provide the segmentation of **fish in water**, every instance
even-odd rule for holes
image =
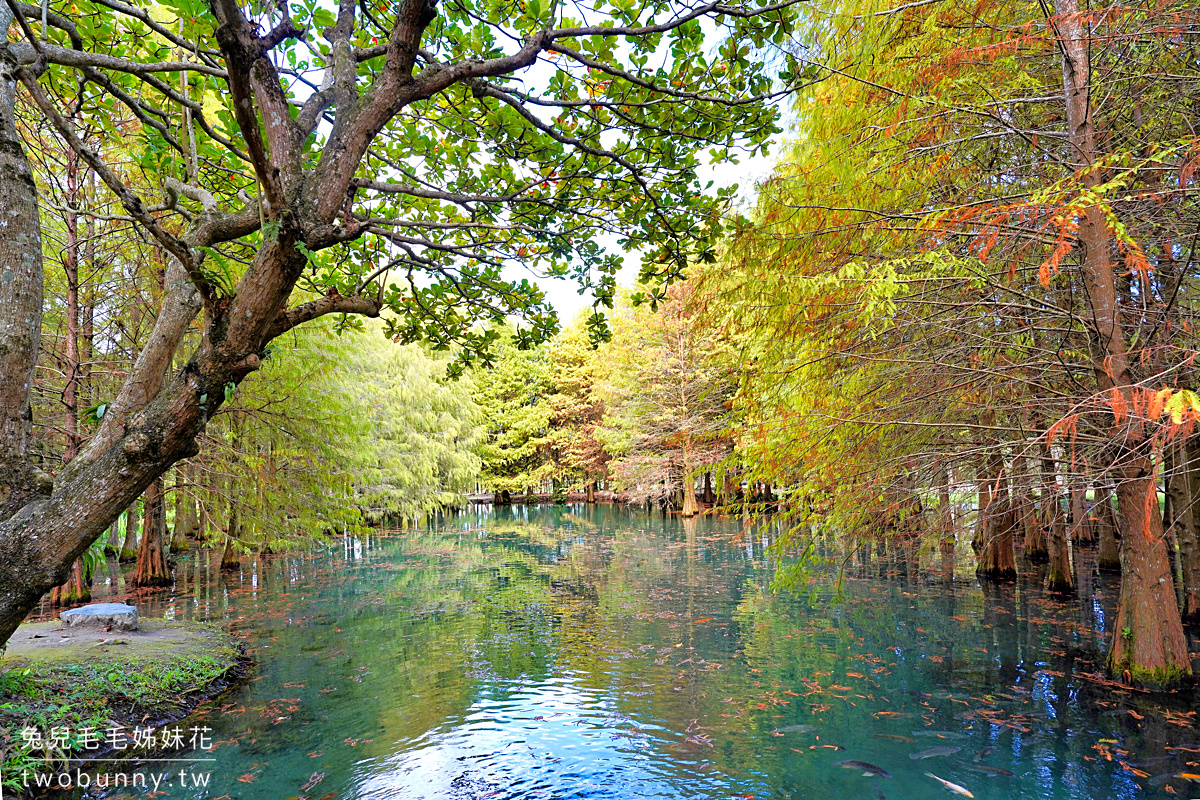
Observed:
[[[861,770],[864,776],[872,776],[886,778],[892,778],[891,774],[882,768],[866,762],[858,760],[845,760],[847,761],[838,762],[837,766],[849,769]]]
[[[966,734],[958,732],[938,730],[924,730],[920,731],[912,731],[913,736],[935,736],[939,738],[954,739],[964,739],[970,737]]]
[[[775,733],[779,734],[798,733],[812,733],[818,731],[818,727],[810,725],[798,724],[800,725],[791,725],[776,729]]]
[[[964,787],[941,778],[926,771],[925,775],[935,780],[941,784],[952,793],[971,798],[975,797],[972,793]]]
[[[880,786],[876,783],[874,786],[875,796],[875,800],[886,800]]]
[[[982,749],[973,757],[973,761],[977,763],[986,758],[996,751],[996,747],[989,746]]]
[[[909,754],[910,759],[917,760],[946,755],[951,755],[959,752],[962,748],[956,747],[941,746],[914,753]]]
[[[913,743],[917,740],[907,736],[890,734],[881,734],[877,733],[871,735],[875,738],[883,738],[908,743]]]
[[[990,775],[1012,777],[1014,773],[1005,769],[979,764],[972,764],[964,762],[961,764],[966,768],[978,772]]]

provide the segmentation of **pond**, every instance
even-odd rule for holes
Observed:
[[[772,593],[771,531],[730,520],[664,518],[602,506],[483,508],[420,530],[342,539],[313,552],[244,559],[241,572],[219,574],[217,553],[181,558],[175,590],[139,600],[145,614],[225,622],[243,638],[259,663],[251,683],[203,713],[216,741],[208,787],[164,785],[159,796],[174,798],[496,798],[946,798],[969,791],[976,799],[1187,797],[1200,789],[1182,774],[1200,773],[1200,740],[1190,695],[1159,699],[1105,685],[1099,673],[1116,590],[1080,559],[1083,598],[1065,604],[1044,596],[1033,581],[984,591],[968,574],[952,585],[903,552],[854,557],[837,593],[832,574],[803,599]]]

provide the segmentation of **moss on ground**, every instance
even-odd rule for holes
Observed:
[[[141,631],[135,633],[83,634],[61,630],[57,622],[22,625],[0,662],[0,738],[4,739],[3,786],[18,793],[21,773],[58,770],[67,759],[85,760],[102,754],[83,748],[79,732],[91,727],[103,733],[115,723],[131,728],[178,720],[243,671],[243,655],[236,641],[214,626],[143,619]],[[68,728],[66,748],[27,749],[20,732],[30,726],[47,734],[54,728]]]

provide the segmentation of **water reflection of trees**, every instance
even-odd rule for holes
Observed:
[[[834,743],[853,751],[836,757],[872,758],[883,746],[873,733],[905,735],[918,728],[971,731],[973,747],[987,743],[1038,767],[1020,792],[1049,792],[1054,782],[1073,782],[1083,796],[1106,796],[1122,781],[1114,764],[1095,762],[1097,738],[1117,738],[1142,757],[1170,756],[1181,729],[1142,702],[1085,679],[1102,651],[1112,587],[1097,582],[1078,603],[1044,595],[1036,578],[1005,586],[951,583],[922,571],[920,551],[899,547],[855,554],[840,598],[818,580],[813,606],[770,592],[772,528],[624,513],[604,507],[517,507],[454,517],[437,526],[347,540],[332,548],[246,560],[238,573],[220,574],[218,552],[180,561],[174,593],[143,599],[144,611],[229,621],[235,629],[253,630],[274,683],[308,682],[301,708],[318,704],[323,675],[336,687],[336,722],[354,736],[374,739],[354,756],[383,755],[463,723],[484,694],[499,701],[522,687],[568,676],[582,696],[611,698],[611,714],[655,732],[643,738],[671,768],[734,775],[745,793],[788,791],[837,797],[846,773],[828,768],[833,752],[808,749]],[[263,734],[259,747],[282,759],[304,734],[299,728],[273,728],[269,718],[250,715],[249,729]],[[1096,715],[1129,702],[1145,717]],[[772,736],[777,727],[817,725],[816,733]]]

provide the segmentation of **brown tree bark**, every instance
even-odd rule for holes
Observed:
[[[0,521],[9,518],[30,501],[50,493],[51,479],[33,466],[29,458],[32,429],[30,394],[41,338],[44,277],[37,190],[16,124],[15,89],[17,56],[5,38],[0,43],[0,208],[4,210],[5,224],[0,227],[0,317]],[[0,543],[0,561],[18,559],[19,543]],[[6,4],[0,7],[0,30],[8,31],[15,18]],[[0,601],[14,602],[21,594],[0,583]],[[43,591],[63,581],[56,580]]]
[[[125,514],[125,530],[124,539],[119,554],[119,561],[132,561],[136,559],[138,548],[138,522],[137,503],[135,502],[128,507]]]
[[[65,188],[65,247],[63,253],[63,265],[66,281],[66,307],[64,353],[62,364],[65,380],[62,396],[65,443],[63,465],[69,464],[78,454],[82,439],[79,428],[79,392],[81,369],[80,345],[81,327],[79,266],[80,258],[79,224],[77,211],[80,200],[79,157],[73,150],[67,150]]]
[[[1022,466],[1019,483],[1020,495],[1016,500],[1018,523],[1021,532],[1023,557],[1029,563],[1043,563],[1048,560],[1047,539],[1039,517],[1035,490],[1045,482],[1040,479],[1039,458],[1031,456],[1018,456],[1015,463]]]
[[[77,559],[73,565],[66,583],[53,589],[49,595],[51,605],[62,606],[91,602],[91,590],[90,580],[86,573],[82,559]]]
[[[1032,498],[1026,498],[1020,508],[1020,522],[1024,537],[1023,556],[1029,563],[1038,564],[1048,562],[1049,558],[1047,535],[1046,531],[1042,524],[1038,509]]]
[[[982,474],[977,479],[977,493],[975,526],[971,542],[971,546],[977,557],[982,553],[988,538],[987,509],[991,506],[993,489],[992,483],[987,474],[987,470],[983,470]]]
[[[1200,508],[1196,507],[1200,499],[1200,443],[1194,440],[1190,442],[1176,441],[1168,445],[1171,455],[1167,479],[1168,497],[1174,510],[1173,529],[1177,541],[1182,590],[1182,614],[1188,621],[1200,621]]]
[[[1017,527],[1016,515],[1012,505],[1003,459],[997,455],[990,458],[988,473],[991,478],[986,487],[981,486],[980,499],[980,530],[982,537],[976,573],[981,580],[1002,582],[1015,581],[1017,577],[1015,554],[1014,533]]]
[[[1055,507],[1051,518],[1048,522],[1048,540],[1049,568],[1047,573],[1046,588],[1055,594],[1071,594],[1074,590],[1070,561],[1069,538],[1064,517],[1055,498]]]
[[[1157,487],[1151,463],[1144,463],[1144,473],[1117,485],[1119,511],[1124,533],[1121,542],[1122,582],[1112,646],[1107,663],[1110,673],[1136,684],[1157,688],[1177,685],[1191,676],[1191,666],[1163,540],[1163,527],[1157,499]]]
[[[240,561],[234,547],[234,543],[240,532],[236,505],[231,499],[225,542],[219,570],[226,571],[236,570],[240,568]]]
[[[686,465],[684,469],[681,488],[682,496],[682,516],[687,517],[694,517],[698,512],[695,490],[695,475],[690,465]]]
[[[1118,443],[1113,462],[1122,532],[1121,545],[1122,578],[1117,627],[1108,661],[1109,673],[1147,684],[1170,686],[1192,675],[1179,609],[1175,601],[1157,502],[1150,503],[1156,491],[1150,442],[1135,414],[1113,440]],[[1111,259],[1113,247],[1103,207],[1092,205],[1079,214],[1078,233],[1093,365],[1099,391],[1118,394],[1127,408],[1135,407],[1135,384],[1120,309],[1115,275]],[[1068,156],[1087,189],[1098,186],[1101,179],[1095,164],[1101,156],[1093,113],[1090,54],[1091,32],[1076,0],[1056,0],[1053,25],[1062,56]]]
[[[1086,508],[1085,487],[1077,482],[1071,484],[1069,492],[1071,518],[1070,533],[1071,541],[1077,543],[1090,543],[1095,541],[1095,535]]]
[[[586,494],[585,501],[589,504],[594,504],[596,501],[596,481],[589,481],[586,486]]]
[[[170,586],[174,580],[167,562],[165,550],[166,530],[166,519],[165,488],[164,481],[161,477],[152,482],[143,496],[144,512],[143,533],[134,572],[130,579],[130,585],[135,588]]]
[[[116,521],[110,526],[108,534],[107,549],[112,556],[119,557],[120,551],[120,537],[119,522]]]
[[[190,540],[195,537],[197,524],[197,516],[196,501],[189,491],[190,487],[186,488],[188,471],[185,465],[177,470],[174,492],[174,525],[172,529],[170,550],[174,553],[186,552],[190,546]]]
[[[950,471],[944,467],[938,472],[939,522],[939,549],[941,564],[942,577],[949,581],[953,579],[956,542],[956,535],[953,514],[951,506],[951,495],[952,477]]]
[[[1115,536],[1115,515],[1112,502],[1112,491],[1110,486],[1106,484],[1096,486],[1096,504],[1094,508],[1096,515],[1096,527],[1099,544],[1097,555],[1097,566],[1102,571],[1120,572],[1120,559],[1118,543]]]
[[[1049,566],[1046,581],[1046,589],[1057,594],[1070,594],[1075,590],[1070,562],[1069,537],[1061,487],[1058,477],[1058,466],[1050,446],[1043,435],[1041,449],[1041,456],[1043,481],[1044,527],[1046,534]]]

